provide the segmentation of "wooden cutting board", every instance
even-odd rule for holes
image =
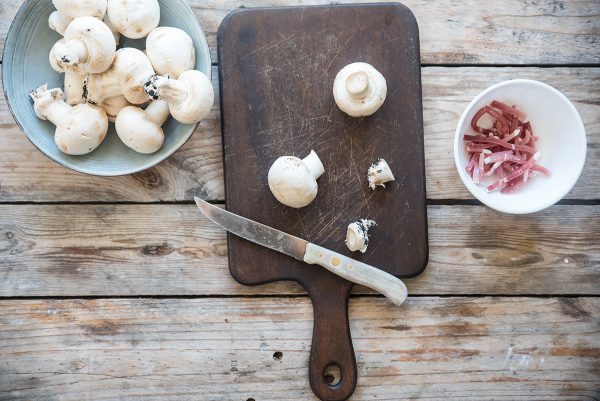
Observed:
[[[233,212],[295,235],[380,268],[400,277],[412,277],[423,271],[428,259],[421,83],[418,29],[415,18],[407,7],[391,4],[314,6],[310,7],[241,9],[232,13],[223,21],[218,34],[223,138],[227,209]],[[323,400],[346,400],[353,393],[357,380],[356,363],[349,329],[347,305],[352,284],[316,266],[311,266],[230,235],[228,239],[230,272],[241,284],[254,285],[280,280],[294,280],[306,288],[313,302],[315,321],[309,367],[309,380],[314,393]],[[297,210],[278,203],[269,190],[267,180],[268,169],[277,158],[284,155],[306,156],[312,148],[320,157],[327,172],[320,178],[318,198],[308,207]],[[359,119],[347,116],[337,108],[332,93],[332,85],[337,72],[346,65],[358,61],[368,62],[387,78],[388,95],[384,106],[373,116]],[[370,246],[365,254],[350,253],[344,243],[347,225],[361,218],[374,219],[379,225],[372,229]],[[370,190],[367,181],[367,168],[378,157],[388,161],[397,179],[385,189]],[[336,366],[341,370],[341,381],[335,385],[330,382]]]

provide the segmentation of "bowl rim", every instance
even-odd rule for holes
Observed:
[[[24,128],[16,114],[9,98],[5,81],[7,75],[5,70],[7,67],[6,59],[7,45],[14,34],[14,29],[17,19],[24,11],[27,5],[31,2],[40,0],[25,0],[21,5],[11,22],[10,26],[6,35],[2,52],[2,62],[1,67],[3,91],[6,103],[13,119],[21,132],[26,136],[29,141],[38,151],[49,159],[63,167],[76,172],[90,176],[107,177],[116,177],[127,176],[142,172],[158,165],[167,159],[180,149],[187,143],[197,130],[200,122],[194,124],[189,134],[183,137],[182,143],[158,158],[143,164],[140,167],[121,172],[110,173],[94,172],[85,169],[79,168],[74,164],[66,162],[49,154],[35,144],[30,135]],[[183,7],[187,8],[190,14],[194,15],[194,19],[198,25],[201,35],[201,44],[204,49],[207,56],[207,62],[209,67],[207,76],[212,83],[212,59],[205,32],[203,26],[195,15],[194,11],[186,0],[175,0],[180,2]]]
[[[495,84],[484,90],[475,97],[464,110],[459,121],[455,132],[454,145],[454,156],[456,168],[463,183],[474,197],[487,206],[502,213],[513,214],[528,214],[538,212],[552,206],[566,196],[576,184],[582,174],[587,156],[587,137],[582,119],[579,113],[571,101],[561,92],[555,88],[545,83],[536,80],[528,79],[510,79]],[[511,207],[505,207],[494,204],[485,200],[480,197],[481,188],[475,185],[465,171],[460,161],[459,154],[461,147],[463,135],[463,127],[468,114],[480,101],[485,96],[489,93],[495,90],[503,87],[514,85],[532,85],[537,86],[549,91],[558,97],[567,107],[574,117],[578,128],[577,132],[582,138],[583,157],[581,157],[574,169],[575,173],[572,178],[558,195],[547,199],[534,206],[524,206],[518,209]]]

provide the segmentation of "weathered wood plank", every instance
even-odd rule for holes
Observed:
[[[53,296],[184,295],[297,294],[303,291],[292,283],[252,287],[239,286],[230,276],[227,265],[227,246],[224,232],[200,215],[195,205],[146,205],[0,206],[0,296]],[[498,214],[484,207],[468,206],[429,206],[430,264],[422,275],[407,282],[411,294],[600,294],[600,208],[596,206],[555,206],[544,212],[530,216],[513,216]],[[344,241],[345,228],[340,226],[339,240]],[[378,243],[376,230],[372,238],[372,247]]]
[[[29,201],[41,202],[46,201],[100,201],[104,202],[121,201],[145,202],[191,200],[194,195],[213,200],[222,200],[224,196],[221,140],[218,103],[209,118],[181,150],[157,167],[133,176],[113,178],[90,177],[66,170],[43,156],[31,145],[15,125],[5,102],[0,102],[0,202]],[[588,136],[588,159],[583,175],[568,197],[572,199],[597,199],[600,192],[600,68],[454,68],[432,67],[423,69],[423,91],[428,199],[471,199],[472,197],[459,179],[453,160],[452,143],[455,128],[462,112],[474,96],[493,83],[512,78],[528,78],[544,81],[563,91],[575,104],[584,120]],[[215,89],[217,72],[215,67],[213,73]]]
[[[36,301],[0,301],[0,398],[5,401],[68,400],[109,400],[180,401],[194,399],[211,400],[315,400],[307,381],[308,354],[312,329],[312,309],[306,297],[290,299],[168,299]],[[350,305],[351,326],[359,370],[359,384],[352,400],[447,399],[474,400],[510,399],[517,400],[596,400],[600,394],[600,298],[559,298],[543,299],[521,298],[429,298],[412,298],[401,308],[393,307],[381,298],[352,298]]]
[[[432,2],[427,0],[404,0],[403,2],[416,14],[420,29],[422,61],[429,64],[443,63],[474,64],[482,63],[501,64],[583,64],[600,62],[600,26],[598,22],[600,6],[596,0],[585,0],[555,1],[489,0],[484,2],[476,0],[444,0]],[[239,7],[278,6],[299,5],[298,0],[188,0],[207,35],[214,61],[216,61],[216,32],[223,18],[231,11]],[[3,46],[5,36],[18,7],[22,4],[22,0],[4,0],[0,6],[0,50]],[[304,5],[313,4],[330,4],[331,0],[308,0],[300,2]],[[343,0],[336,3],[364,3],[368,0]]]

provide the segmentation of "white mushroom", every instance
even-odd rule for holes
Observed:
[[[372,115],[381,107],[385,100],[387,93],[387,86],[386,81],[382,74],[369,64],[358,62],[345,66],[337,75],[334,82],[333,93],[336,103],[341,110],[353,117],[359,117]]]
[[[155,74],[154,69],[148,58],[142,51],[132,48],[125,48],[118,50],[115,59],[115,68],[120,81],[120,85],[122,92],[129,102],[138,105],[146,103],[149,99],[145,91],[144,84],[150,80]]]
[[[209,113],[214,103],[214,90],[209,78],[202,72],[195,70],[189,70],[180,75],[178,79],[172,79],[166,76],[157,75],[151,78],[145,85],[145,90],[149,97],[154,100],[163,99],[168,102],[170,111],[174,118],[178,121],[184,124],[192,124],[197,123],[204,119]]]
[[[68,26],[75,18],[87,16],[96,18],[102,20],[105,16],[107,9],[107,0],[54,0],[52,1],[57,11],[52,12],[49,18],[49,24],[50,28],[58,32],[59,34],[64,35],[65,31]]]
[[[289,207],[300,208],[307,206],[315,199],[318,191],[318,185],[316,180],[325,172],[323,165],[315,152],[311,150],[310,154],[304,160],[291,156],[286,156],[278,158],[270,169],[268,175],[268,183],[271,191],[278,201]]]
[[[165,101],[159,100],[153,102],[144,110],[137,107],[129,106],[122,109],[118,115],[115,123],[115,127],[118,135],[124,144],[138,153],[149,154],[156,152],[161,148],[164,142],[164,133],[161,127],[169,117],[169,108]]]
[[[60,89],[48,89],[47,84],[33,91],[30,95],[34,102],[34,109],[37,116],[41,119],[51,121],[56,127],[54,141],[61,151],[70,155],[82,155],[90,153],[100,145],[106,136],[108,128],[108,120],[105,112],[100,108],[86,103],[73,106],[68,105],[64,100],[64,92]]]
[[[92,17],[80,17],[73,20],[66,29],[64,40],[59,40],[54,46],[51,51],[51,56],[55,61],[50,64],[59,72],[88,73],[100,73],[106,71],[110,66],[114,60],[116,48],[116,43],[113,35],[109,28],[101,21]]]
[[[195,51],[193,42],[190,36],[181,29],[169,27],[160,27],[153,30],[146,39],[146,53],[157,73],[163,75],[176,79],[184,72],[189,70],[193,70],[195,66]]]
[[[118,30],[112,23],[108,17],[107,15],[103,20],[103,21],[111,31],[113,34],[116,44],[119,45],[120,41],[120,33]]]
[[[122,109],[128,106],[132,105],[122,94],[117,96],[106,99],[101,103],[99,105],[106,113],[108,117],[109,122],[115,123],[116,118]]]
[[[81,103],[85,101],[83,97],[84,93],[84,85],[85,75],[81,74],[71,73],[66,73],[64,81],[64,89],[65,101],[70,105],[75,105]]]
[[[160,21],[160,7],[157,0],[108,0],[108,6],[107,13],[112,25],[124,36],[133,39],[138,39],[146,37],[151,31],[157,27]]]
[[[375,190],[377,186],[385,187],[385,183],[395,181],[395,179],[387,162],[384,159],[380,159],[372,163],[368,170],[368,179],[369,185],[371,189]]]
[[[148,97],[144,90],[143,83],[147,81],[155,73],[150,62],[143,52],[139,50],[131,48],[124,48],[117,51],[115,57],[114,62],[108,70],[100,74],[90,74],[85,78],[84,85],[84,98],[87,102],[100,105],[108,99],[120,96],[124,96],[128,102],[136,105],[140,105],[148,102]]]
[[[372,226],[376,225],[376,222],[372,220],[362,219],[358,221],[350,224],[347,229],[346,241],[345,242],[349,250],[353,252],[358,251],[365,253],[368,247],[369,241],[368,231]]]

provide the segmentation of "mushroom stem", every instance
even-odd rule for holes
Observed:
[[[188,88],[183,82],[164,76],[158,75],[151,79],[158,93],[153,96],[150,90],[146,90],[148,94],[155,99],[159,97],[173,104],[179,104],[185,101],[188,96]]]
[[[84,99],[88,102],[94,104],[99,104],[110,98],[112,98],[123,94],[120,82],[120,77],[113,65],[110,69],[103,73],[97,74],[88,74],[84,82]]]
[[[55,125],[58,125],[67,115],[71,111],[71,106],[64,102],[64,93],[58,89],[48,90],[47,85],[44,85],[31,92],[30,96],[34,102],[36,115],[41,119],[49,121]]]
[[[162,126],[166,121],[170,115],[168,103],[163,100],[158,100],[150,103],[150,104],[145,110],[148,119],[154,123],[158,126]]]
[[[325,173],[324,167],[317,154],[312,149],[310,153],[306,158],[303,159],[304,164],[306,165],[312,176],[316,179]]]
[[[54,50],[55,56],[59,65],[68,66],[73,66],[86,61],[89,55],[88,50],[86,45],[83,41],[76,39],[69,41],[65,43],[58,42],[55,46]]]
[[[351,97],[356,99],[360,99],[364,97],[368,94],[369,90],[369,78],[367,73],[363,71],[358,71],[349,75],[346,81],[346,88]]]

